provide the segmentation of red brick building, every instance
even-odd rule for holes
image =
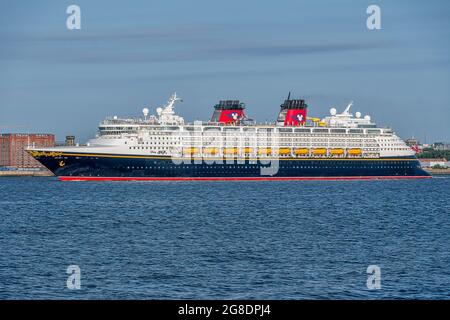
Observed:
[[[53,147],[55,144],[55,136],[52,134],[0,134],[0,166],[7,166],[21,168],[34,168],[43,167],[42,165],[28,154],[25,149],[29,146],[42,147]]]

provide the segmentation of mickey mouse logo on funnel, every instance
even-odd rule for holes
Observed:
[[[284,124],[287,125],[298,125],[304,123],[306,118],[306,110],[302,109],[299,110],[291,109],[287,111],[285,122]]]
[[[223,110],[221,113],[219,120],[219,122],[224,123],[236,122],[242,120],[243,118],[243,114],[242,110]]]

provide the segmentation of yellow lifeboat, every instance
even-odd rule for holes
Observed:
[[[205,154],[209,154],[214,155],[218,153],[218,149],[216,148],[211,147],[207,147],[203,149]]]
[[[344,150],[341,148],[334,148],[336,149],[331,149],[331,155],[340,155],[344,154]]]
[[[184,154],[192,155],[193,154],[197,154],[198,152],[198,148],[184,148],[183,151]]]
[[[272,149],[270,148],[259,148],[258,150],[258,154],[261,155],[266,154],[264,155],[270,154],[272,153]]]
[[[278,151],[279,154],[282,155],[289,155],[291,153],[291,149],[289,148],[279,148]]]
[[[238,152],[238,148],[234,147],[235,148],[224,148],[224,154],[237,154]]]
[[[362,151],[361,153],[361,149],[357,148],[351,148],[353,149],[349,149],[348,152],[349,155],[361,155]]]
[[[245,148],[244,149],[244,153],[252,153],[253,152],[253,148],[247,147]]]
[[[307,155],[309,153],[309,149],[305,148],[298,148],[295,150],[295,154],[298,155]]]
[[[315,148],[317,149],[313,149],[313,154],[316,155],[326,155],[327,151],[325,148]]]

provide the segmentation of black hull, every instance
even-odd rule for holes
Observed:
[[[181,163],[180,159],[173,160],[169,157],[153,156],[113,155],[61,154],[54,155],[42,153],[33,156],[57,176],[64,177],[93,178],[97,177],[135,178],[171,178],[175,179],[192,178],[262,178],[284,178],[333,177],[426,177],[431,176],[420,167],[420,163],[415,157],[367,159],[322,158],[318,159],[292,158],[267,159],[225,160],[221,163],[215,162],[211,159],[186,159]]]

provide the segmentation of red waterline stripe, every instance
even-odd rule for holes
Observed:
[[[70,176],[60,176],[58,180],[65,181],[195,181],[246,181],[269,180],[346,180],[386,180],[409,179],[414,179],[433,178],[430,176],[353,176],[331,177],[92,177]]]

